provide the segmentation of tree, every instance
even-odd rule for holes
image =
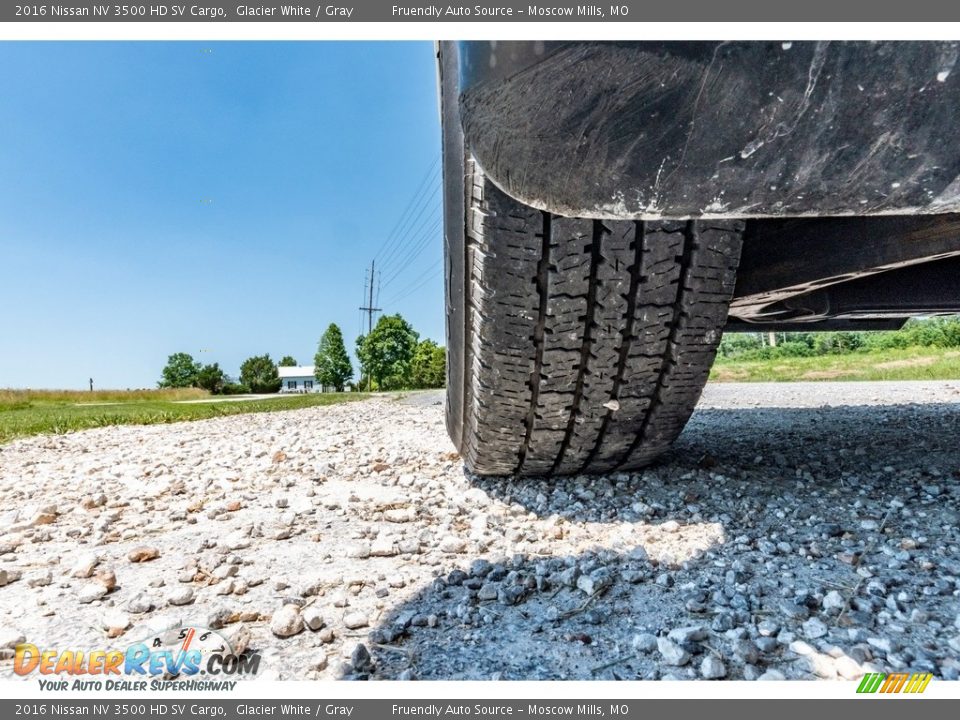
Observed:
[[[198,373],[196,379],[196,385],[202,389],[206,390],[212,394],[221,394],[228,380],[225,374],[217,362],[203,366]]]
[[[252,393],[274,393],[279,391],[281,384],[277,369],[269,354],[249,358],[242,363],[240,370],[240,379],[242,384],[250,388]]]
[[[196,385],[197,377],[201,369],[201,364],[195,361],[191,354],[180,352],[169,356],[166,366],[162,369],[162,379],[157,385],[161,388],[181,388],[192,387]]]
[[[445,369],[446,357],[445,348],[438,345],[430,339],[425,339],[417,344],[411,363],[410,383],[414,388],[434,388],[445,387]]]
[[[371,332],[366,336],[361,336],[357,342],[357,353],[365,373],[371,376],[380,390],[401,388],[409,384],[409,380],[411,363],[419,336],[400,314],[389,316],[382,316]]]
[[[278,364],[279,367],[294,367],[299,365],[296,360],[291,356],[287,355],[280,360]]]
[[[352,364],[345,348],[341,330],[335,323],[331,323],[321,337],[315,359],[315,375],[319,383],[325,387],[332,387],[338,392],[342,392],[346,383],[352,378],[353,374]]]

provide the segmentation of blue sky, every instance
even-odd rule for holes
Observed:
[[[431,43],[223,43],[166,42],[160,43],[0,43],[0,342],[0,387],[84,388],[90,376],[100,388],[154,387],[168,354],[183,350],[236,376],[243,358],[269,352],[275,360],[288,353],[310,365],[320,335],[330,321],[341,325],[352,353],[366,268],[402,219],[393,241],[382,253],[380,307],[405,315],[422,335],[443,342],[442,248],[437,171],[440,143],[433,50]]]

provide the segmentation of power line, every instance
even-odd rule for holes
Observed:
[[[392,303],[397,303],[408,298],[429,282],[443,274],[443,268],[441,267],[428,277],[421,282],[418,283],[407,292],[393,299]]]
[[[433,179],[433,176],[439,164],[439,157],[437,157],[424,175],[420,183],[394,227],[386,237],[383,244],[377,252],[374,257],[381,260],[384,265],[388,256],[384,254],[387,250],[387,247],[393,242],[397,240],[399,230],[405,221],[412,208],[418,204],[418,199],[422,197],[422,192],[427,186],[429,180]],[[394,248],[389,251],[392,253]]]
[[[430,240],[435,238],[437,233],[440,229],[443,218],[435,218],[433,225],[420,234],[414,242],[407,256],[403,259],[398,267],[388,274],[388,276],[384,283],[384,287],[388,287],[406,268],[410,266],[413,262],[428,245]],[[427,225],[426,219],[418,230]]]
[[[402,256],[402,252],[404,248],[404,241],[411,236],[411,233],[416,233],[430,217],[429,214],[421,221],[425,211],[430,207],[432,202],[436,200],[439,194],[440,187],[438,184],[434,189],[433,194],[429,196],[424,196],[425,200],[419,209],[415,216],[411,214],[411,219],[407,224],[391,250],[382,260],[382,265],[387,266],[393,261]],[[438,204],[434,210],[439,212],[443,204]],[[416,224],[420,221],[420,225]]]
[[[419,282],[430,273],[434,273],[438,268],[442,268],[442,259],[429,265],[416,277],[412,281],[396,292],[386,304],[388,305],[393,303],[398,298],[406,294],[406,292]]]

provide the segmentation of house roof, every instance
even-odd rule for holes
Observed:
[[[280,366],[278,369],[278,374],[280,379],[288,378],[313,377],[315,373],[315,366],[290,366],[286,367]]]

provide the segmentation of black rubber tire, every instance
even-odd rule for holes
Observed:
[[[468,469],[478,474],[543,476],[642,468],[667,449],[685,425],[701,393],[719,341],[735,279],[743,223],[739,221],[637,222],[562,218],[524,206],[498,190],[467,163],[470,205],[467,212],[463,266],[468,269],[462,297],[447,300],[463,306],[463,345],[449,348],[463,386],[448,385],[449,395],[459,398],[458,421],[448,425]]]
[[[720,339],[734,285],[744,225],[742,221],[605,221],[559,217],[524,205],[495,187],[464,152],[459,126],[445,102],[444,144],[447,343],[447,428],[469,471],[483,475],[549,476],[642,468],[667,449],[684,427],[702,391]],[[450,75],[442,77],[443,100],[454,97]],[[441,57],[443,71],[451,67],[449,59]]]

